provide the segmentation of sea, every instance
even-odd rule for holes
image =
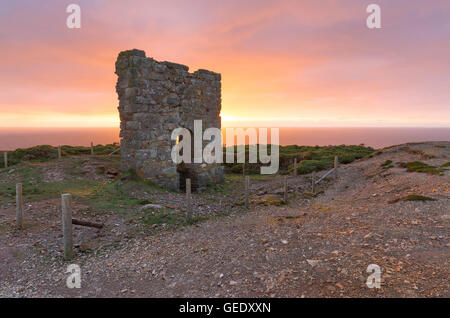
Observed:
[[[290,128],[282,127],[279,131],[279,145],[307,145],[311,146],[342,145],[358,145],[363,144],[374,148],[378,148],[410,142],[443,141],[450,141],[450,127],[444,128],[416,128],[412,127],[404,128],[369,127],[294,127]],[[59,145],[88,146],[92,142],[96,144],[107,144],[120,141],[119,136],[120,129],[115,127],[51,128],[34,127],[30,128],[18,128],[0,127],[0,150],[12,150],[39,145]]]

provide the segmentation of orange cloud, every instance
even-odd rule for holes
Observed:
[[[2,40],[0,55],[0,126],[52,126],[56,125],[85,126],[118,126],[117,99],[115,88],[114,61],[121,50],[139,47],[158,60],[168,60],[189,65],[191,69],[206,68],[222,73],[223,113],[224,124],[295,126],[392,125],[450,126],[449,100],[450,68],[449,22],[450,6],[445,0],[424,5],[422,1],[379,1],[382,8],[383,28],[375,31],[365,28],[365,4],[352,1],[265,1],[261,0],[235,1],[80,1],[83,21],[81,30],[70,30],[65,27],[65,4],[60,1],[35,2],[24,0],[0,4],[0,33]]]

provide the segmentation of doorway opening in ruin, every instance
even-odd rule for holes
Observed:
[[[178,174],[178,178],[179,182],[178,189],[182,192],[186,192],[186,179],[191,179],[191,191],[196,192],[198,188],[198,183],[197,176],[195,172],[194,155],[194,140],[195,139],[191,138],[191,163],[187,163],[183,162],[178,164],[176,170]],[[176,144],[182,141],[183,136],[181,135],[177,137]],[[181,149],[180,154],[182,157],[184,149]],[[191,134],[192,137],[192,131],[188,129]]]

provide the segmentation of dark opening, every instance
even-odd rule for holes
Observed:
[[[177,165],[177,172],[179,176],[179,185],[178,187],[181,192],[186,192],[186,179],[191,179],[191,191],[196,192],[198,188],[198,181],[193,162],[194,160],[194,140],[193,135],[191,130],[189,130],[191,134],[191,163],[187,163],[183,162]],[[181,142],[183,140],[183,136],[181,134],[178,138],[177,143]],[[183,155],[183,148],[180,152],[180,155]]]

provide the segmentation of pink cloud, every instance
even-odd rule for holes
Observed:
[[[320,118],[326,115],[342,119],[381,120],[395,117],[406,122],[416,118],[422,119],[424,125],[435,122],[449,122],[450,46],[448,40],[450,33],[450,3],[440,0],[425,4],[421,1],[381,1],[383,29],[370,31],[365,25],[365,3],[347,0],[309,1],[126,1],[78,1],[82,8],[82,30],[70,30],[65,27],[65,2],[48,0],[43,2],[21,1],[0,5],[0,35],[3,41],[0,56],[0,114],[48,112],[78,116],[107,113],[116,114],[114,62],[119,51],[132,48],[145,49],[148,55],[160,60],[170,60],[188,65],[192,69],[205,68],[221,72],[223,79],[223,112],[231,116],[280,117]]]

